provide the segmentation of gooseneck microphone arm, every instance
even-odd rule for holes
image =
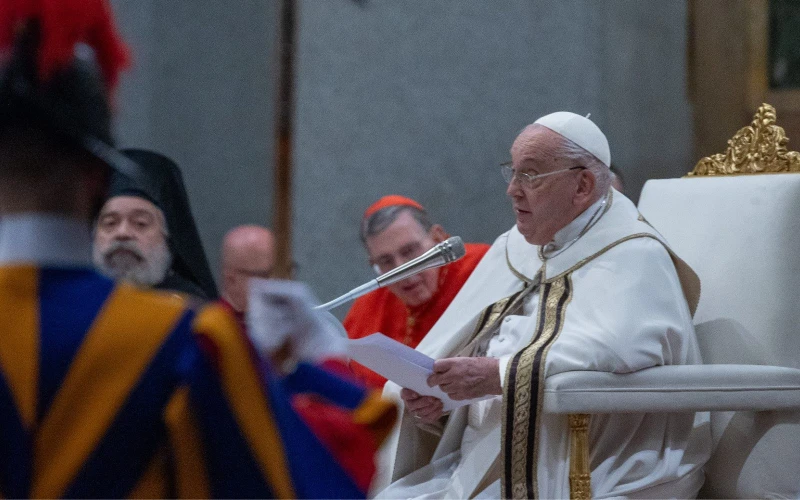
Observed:
[[[423,271],[453,262],[464,256],[465,248],[462,239],[456,236],[438,244],[420,256],[406,263],[399,266],[329,302],[316,307],[315,309],[330,310],[379,288],[393,284]]]

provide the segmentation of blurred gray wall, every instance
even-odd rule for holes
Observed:
[[[294,253],[299,278],[309,282],[322,300],[332,298],[371,277],[356,231],[364,208],[384,194],[397,193],[417,198],[451,233],[472,241],[490,242],[514,223],[497,165],[509,158],[508,150],[519,129],[544,114],[560,109],[589,114],[609,136],[613,163],[625,173],[629,193],[635,200],[646,178],[679,176],[689,169],[692,136],[691,111],[686,92],[687,5],[685,0],[300,0],[295,134]],[[136,51],[137,66],[123,86],[119,130],[123,145],[150,146],[173,156],[183,168],[194,209],[213,267],[217,267],[219,242],[226,229],[240,223],[271,221],[271,177],[277,0],[111,0],[123,29]]]
[[[686,39],[687,13],[685,0],[442,0],[434,2],[419,0],[305,0],[301,2],[297,125],[294,246],[300,279],[311,281],[323,301],[366,281],[371,276],[357,234],[362,211],[384,193],[407,194],[423,204],[452,233],[470,241],[491,242],[514,223],[497,165],[509,159],[508,149],[520,128],[549,112],[565,109],[590,116],[609,136],[613,161],[623,172],[634,200],[646,178],[680,176],[690,168],[691,116],[686,94]]]
[[[120,146],[152,148],[173,158],[182,168],[194,214],[213,270],[218,272],[219,248],[224,232],[236,225],[245,223],[270,224],[272,208],[273,79],[275,48],[276,3],[264,0],[111,0],[118,23],[134,55],[133,69],[122,79],[117,128]]]

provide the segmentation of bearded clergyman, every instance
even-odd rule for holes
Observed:
[[[499,237],[418,349],[437,360],[428,382],[458,400],[491,396],[445,414],[440,400],[389,384],[386,391],[398,391],[406,407],[399,431],[382,464],[392,481],[378,496],[388,498],[566,498],[572,496],[658,498],[693,498],[704,481],[703,466],[710,453],[708,414],[621,414],[588,416],[588,465],[581,481],[570,479],[570,416],[544,413],[541,407],[545,377],[577,369],[625,374],[654,366],[702,363],[691,318],[699,298],[699,281],[694,271],[672,252],[660,234],[643,219],[631,201],[610,186],[610,149],[605,135],[590,119],[568,112],[557,112],[541,118],[521,131],[511,147],[511,163],[501,166],[517,225]]]
[[[141,178],[134,180],[120,174],[112,174],[110,193],[97,218],[94,237],[93,258],[95,265],[101,272],[114,279],[129,281],[142,287],[176,291],[204,301],[217,298],[217,290],[191,210],[180,169],[171,159],[153,151],[137,149],[128,149],[121,151],[142,169]]]

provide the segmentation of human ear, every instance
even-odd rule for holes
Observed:
[[[594,174],[590,169],[585,169],[580,172],[575,198],[574,197],[576,204],[582,204],[586,199],[591,198],[595,190],[596,184],[596,179]]]

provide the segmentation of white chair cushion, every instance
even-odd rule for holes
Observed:
[[[581,371],[564,372],[547,378],[544,393],[544,411],[555,413],[639,413],[749,410],[757,411],[770,410],[800,410],[800,370],[792,368],[751,365],[704,365],[700,366],[685,365],[655,367],[628,374],[617,374],[605,372]]]

